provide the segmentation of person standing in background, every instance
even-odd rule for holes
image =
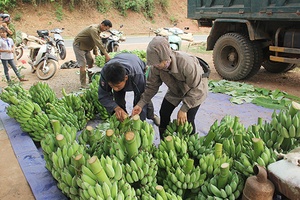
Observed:
[[[15,27],[13,23],[11,23],[11,18],[9,14],[0,14],[0,16],[2,19],[1,26],[5,28],[6,28],[7,32],[7,36],[11,38],[12,38],[12,39],[15,45],[16,43],[16,32]],[[16,56],[15,51],[13,52],[14,56],[14,60],[15,64],[17,64],[17,60]]]
[[[0,27],[0,37],[1,35],[0,44],[0,53],[1,61],[3,65],[4,69],[4,73],[7,81],[8,83],[11,82],[10,76],[8,70],[9,72],[8,64],[10,65],[21,82],[22,81],[27,81],[27,79],[22,78],[15,64],[14,59],[14,53],[13,55],[14,49],[14,43],[12,39],[8,37],[7,36],[8,33],[5,27]]]
[[[94,60],[92,56],[90,51],[93,50],[94,55],[97,56],[98,54],[98,47],[102,53],[105,57],[105,61],[107,62],[111,59],[105,48],[100,37],[100,33],[106,31],[107,31],[112,27],[112,23],[108,20],[103,20],[100,24],[96,25],[91,25],[82,30],[75,38],[73,44],[73,48],[76,58],[78,64],[80,68],[80,79],[81,87],[82,89],[87,88],[86,77],[86,65],[88,65],[88,68],[92,68],[94,63]],[[91,82],[92,73],[91,75],[89,72],[89,82]]]

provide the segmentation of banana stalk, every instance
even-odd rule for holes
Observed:
[[[218,177],[217,184],[219,189],[221,189],[225,188],[226,184],[227,186],[229,175],[229,163],[223,163],[222,165],[221,163],[220,169],[220,173]]]
[[[59,134],[57,136],[56,134],[56,139],[59,147],[62,148],[63,148],[63,146],[67,144],[67,142],[64,136],[65,135]]]
[[[194,166],[194,160],[189,158],[189,159],[186,160],[186,163],[184,169],[185,174],[189,174],[192,170]]]
[[[215,132],[210,130],[206,136],[205,137],[204,141],[203,142],[203,146],[207,146],[211,143],[209,142],[212,142],[216,135]]]
[[[174,150],[175,152],[175,147],[173,137],[171,136],[167,136],[165,139],[165,141],[167,148],[169,151]]]
[[[111,145],[113,139],[114,131],[113,129],[107,129],[106,132],[104,144],[104,151],[106,151],[107,155],[110,149]]]
[[[242,134],[235,134],[234,138],[234,142],[237,144],[242,144],[242,140],[243,142],[242,138],[243,138]]]
[[[81,171],[80,170],[83,164],[84,166],[85,164],[85,156],[84,158],[83,154],[79,154],[75,157],[74,158],[74,162],[75,160],[74,164],[77,171]]]
[[[215,146],[215,150],[214,155],[215,153],[215,158],[218,158],[222,156],[222,146],[224,146],[220,143],[216,143]]]
[[[164,186],[159,185],[158,184],[155,188],[157,192],[162,198],[164,200],[168,200],[166,193],[163,187]]]
[[[262,139],[260,138],[252,138],[254,151],[255,160],[259,157],[264,150],[264,144]]]
[[[135,133],[131,131],[125,133],[125,144],[127,152],[129,157],[131,158],[137,155],[138,153],[138,146],[137,141],[135,135]]]
[[[59,134],[61,131],[61,125],[59,120],[51,120],[52,128],[55,135]]]
[[[292,102],[289,109],[289,114],[293,117],[296,113],[300,111],[300,104],[296,102],[292,101]]]
[[[140,120],[140,116],[139,115],[135,115],[132,117],[133,123],[133,129],[135,130],[139,130],[137,131],[141,130],[142,125],[142,121]]]
[[[105,170],[102,168],[99,158],[97,156],[93,156],[88,160],[89,166],[89,167],[93,173],[94,173],[97,178],[97,179],[100,183],[104,183],[104,182],[110,186],[111,188],[111,183],[106,173],[105,174]]]

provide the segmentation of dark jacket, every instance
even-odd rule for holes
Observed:
[[[141,95],[144,91],[146,82],[145,73],[146,64],[137,56],[135,54],[127,53],[120,53],[113,58],[105,65],[101,71],[100,75],[101,75],[99,84],[98,95],[100,103],[106,108],[109,113],[113,113],[115,108],[119,105],[113,100],[113,91],[111,87],[110,87],[105,79],[105,72],[108,63],[112,63],[117,62],[121,63],[126,70],[128,77],[125,87],[124,86],[123,91],[134,91],[134,101],[139,101]]]

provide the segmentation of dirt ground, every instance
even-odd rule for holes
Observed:
[[[142,14],[129,13],[127,17],[122,17],[115,11],[105,14],[100,14],[93,10],[83,11],[79,10],[71,12],[65,11],[63,21],[59,22],[55,21],[55,9],[50,6],[46,6],[34,8],[30,6],[23,6],[14,10],[13,14],[21,13],[22,17],[20,22],[14,22],[18,30],[34,35],[38,29],[50,29],[56,27],[65,27],[63,37],[68,38],[72,38],[82,29],[89,24],[98,23],[104,19],[110,19],[116,27],[123,23],[124,26],[123,31],[127,36],[134,35],[147,35],[150,27],[154,28],[172,26],[171,19],[177,19],[179,29],[185,26],[190,26],[190,32],[197,34],[209,34],[209,29],[203,28],[199,29],[196,22],[186,18],[186,7],[187,1],[175,0],[171,3],[176,6],[164,11],[158,9],[154,19],[149,21],[144,18]],[[0,194],[0,199],[5,200],[12,200],[16,199],[30,200],[34,198],[15,157],[8,138],[3,129],[0,133],[0,183],[1,187]],[[273,74],[266,72],[262,67],[258,74],[243,82],[259,87],[263,87],[272,90],[279,89],[293,95],[300,97],[300,69],[298,68],[285,74]],[[60,69],[52,79],[46,81],[52,89],[56,92],[57,96],[62,96],[61,91],[64,87],[67,93],[78,91],[80,86],[79,79],[79,69]],[[19,61],[18,65],[22,65],[26,68],[20,71],[29,81],[22,83],[24,88],[28,89],[35,83],[40,81],[35,74],[32,74],[28,63],[23,64]],[[201,57],[211,66],[212,72],[210,78],[212,80],[221,80],[221,78],[216,72],[213,66],[211,53],[201,53],[189,52]],[[147,45],[137,46],[132,46],[121,43],[121,49],[145,49]],[[0,71],[0,88],[4,88],[8,85],[4,80],[2,65]],[[75,60],[72,48],[68,48],[66,61],[71,60]],[[27,61],[27,51],[21,60]],[[60,61],[60,66],[65,61]],[[15,75],[10,71],[11,76]]]

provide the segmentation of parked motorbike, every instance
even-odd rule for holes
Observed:
[[[37,33],[40,38],[33,36],[28,36],[25,38],[23,43],[27,46],[30,51],[30,55],[29,57],[30,61],[27,63],[29,63],[31,67],[32,73],[36,73],[37,77],[42,80],[47,80],[54,76],[56,72],[58,64],[58,59],[55,55],[55,46],[53,42],[49,36],[49,32],[46,30],[38,30]]]
[[[170,45],[171,49],[176,51],[181,49],[182,41],[183,40],[190,41],[188,42],[193,42],[193,35],[190,33],[188,33],[179,28],[175,27],[176,25],[175,23],[174,27],[170,28],[167,27],[163,28],[159,28],[155,30],[151,28],[150,27],[150,32],[154,32],[156,36],[163,36],[168,38],[168,41]],[[190,27],[185,27],[184,30],[188,30],[189,28]]]
[[[56,52],[63,61],[66,57],[66,48],[65,46],[63,37],[61,35],[62,31],[63,33],[64,28],[60,29],[61,28],[56,28],[49,31],[52,33],[53,33],[53,39],[55,43],[55,45],[57,52]]]
[[[116,52],[120,51],[119,43],[122,42],[123,42],[127,39],[126,38],[123,33],[123,31],[120,31],[120,29],[124,26],[122,25],[121,25],[119,30],[115,30],[117,29],[108,30],[110,31],[101,32],[100,36],[105,47],[107,52]]]

